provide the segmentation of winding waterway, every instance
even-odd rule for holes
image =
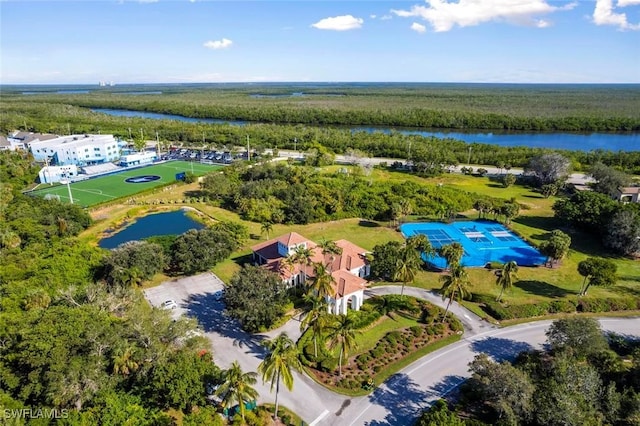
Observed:
[[[549,133],[541,132],[535,133],[513,132],[467,132],[430,129],[422,130],[393,127],[349,126],[345,128],[355,131],[392,133],[396,132],[409,135],[417,135],[442,139],[455,139],[470,143],[479,143],[506,146],[521,146],[573,150],[588,151],[600,149],[614,151],[635,151],[640,150],[640,133]],[[178,115],[117,109],[110,109],[96,108],[91,111],[122,117],[135,117],[140,118],[174,120],[195,123],[227,124],[242,126],[250,123],[246,121],[186,117]]]

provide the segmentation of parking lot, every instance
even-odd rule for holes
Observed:
[[[174,300],[177,306],[171,310],[174,318],[184,315],[192,316],[198,319],[203,327],[207,326],[207,317],[211,317],[212,310],[219,312],[223,307],[221,299],[224,289],[224,285],[222,281],[212,273],[208,272],[194,276],[182,278],[165,282],[158,286],[144,290],[145,297],[151,305],[158,307],[162,307],[163,303]]]

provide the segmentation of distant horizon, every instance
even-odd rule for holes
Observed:
[[[640,85],[640,82],[544,82],[492,82],[470,81],[357,81],[274,81],[252,82],[235,81],[221,82],[133,82],[119,83],[114,81],[112,85],[101,86],[100,82],[90,83],[86,82],[80,83],[0,83],[0,87],[20,87],[24,86],[39,87],[82,86],[93,87],[97,87],[107,91],[112,88],[127,86],[161,86],[184,85],[239,85],[250,86],[273,85],[314,85],[318,84],[325,85],[417,85],[491,85],[496,86],[501,85],[524,86],[629,86]]]

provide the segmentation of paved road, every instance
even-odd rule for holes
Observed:
[[[542,347],[546,339],[545,332],[552,321],[541,321],[500,329],[493,329],[464,339],[422,358],[394,375],[370,396],[350,399],[345,408],[337,412],[332,412],[321,420],[317,425],[348,426],[362,425],[375,426],[410,425],[419,416],[420,412],[436,400],[444,396],[456,388],[469,376],[467,365],[477,353],[487,353],[499,361],[511,359],[520,352]],[[624,319],[600,319],[603,329],[640,338],[640,318],[626,318]]]
[[[312,426],[326,425],[337,426],[369,425],[373,426],[410,424],[431,403],[455,389],[468,376],[467,365],[477,353],[487,353],[497,360],[511,359],[521,351],[541,347],[545,341],[544,333],[551,321],[536,322],[500,329],[484,321],[455,302],[451,306],[450,311],[462,320],[465,330],[464,339],[426,356],[397,373],[369,396],[353,398],[331,392],[304,375],[294,373],[294,390],[281,389],[279,398],[281,403],[294,411]],[[259,335],[251,335],[242,331],[236,321],[224,315],[224,302],[215,296],[223,285],[215,275],[208,273],[178,281],[165,282],[160,286],[144,291],[147,298],[155,307],[167,299],[174,299],[180,307],[175,313],[188,315],[197,318],[207,337],[211,340],[216,363],[222,368],[228,368],[236,359],[245,371],[255,371],[264,356],[263,339],[271,338],[284,331],[295,340],[300,337],[299,318],[292,319],[279,329]],[[640,337],[640,318],[600,320],[604,329],[623,334]],[[405,287],[405,294],[422,298],[442,307],[447,303],[434,293],[419,288]],[[274,396],[269,385],[259,380],[256,388],[260,394],[259,402],[274,402]],[[382,286],[366,290],[366,297],[382,294],[398,294],[402,289],[398,286]]]

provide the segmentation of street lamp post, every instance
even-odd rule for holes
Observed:
[[[470,161],[472,148],[470,145],[469,149],[468,158],[467,165],[471,164],[470,163]]]

